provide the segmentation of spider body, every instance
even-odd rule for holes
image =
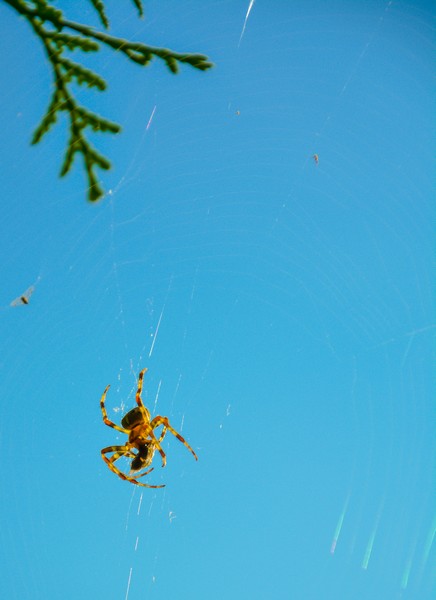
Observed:
[[[196,460],[199,460],[194,451],[186,441],[170,424],[168,418],[159,415],[152,419],[149,411],[143,404],[141,397],[143,377],[147,369],[143,369],[139,375],[136,396],[137,406],[128,412],[121,421],[121,427],[109,420],[105,406],[106,395],[110,386],[108,385],[104,391],[100,401],[104,424],[128,435],[128,440],[124,445],[107,447],[101,450],[102,457],[110,469],[122,479],[143,487],[156,488],[166,487],[162,485],[149,485],[136,480],[146,475],[152,471],[154,467],[144,470],[151,465],[156,449],[161,456],[163,468],[166,463],[166,455],[160,445],[168,430],[190,450]],[[123,456],[131,459],[131,471],[136,476],[126,475],[114,463]],[[161,425],[163,426],[158,438],[155,434],[155,429]],[[113,455],[108,457],[108,453]]]
[[[150,465],[154,455],[154,452],[150,452],[150,446],[145,444],[144,444],[138,448],[138,452],[135,457],[131,462],[131,471],[138,471]]]
[[[126,429],[132,429],[143,421],[143,413],[139,407],[136,407],[131,410],[122,418],[121,423],[122,427]],[[149,421],[151,420],[149,411],[144,407]]]

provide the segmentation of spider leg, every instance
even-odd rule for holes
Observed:
[[[161,456],[162,462],[162,467],[165,467],[166,463],[166,457],[165,453],[161,447],[160,444],[166,432],[166,427],[162,437],[158,440],[154,434],[153,429],[150,425],[151,418],[150,413],[143,403],[141,398],[143,383],[143,379],[144,375],[147,371],[147,368],[145,368],[139,373],[138,380],[138,386],[136,394],[136,402],[143,416],[144,428],[152,440],[154,447],[157,449]]]
[[[142,392],[144,374],[147,372],[147,368],[144,368],[140,373],[138,377],[138,386],[135,398],[138,406],[143,416],[143,420],[146,424],[150,423],[151,417],[149,410],[144,406],[141,396]]]
[[[117,452],[108,460],[112,463],[113,463],[117,460],[123,456],[134,459],[134,458],[138,455],[130,451],[126,451],[125,453],[123,452]],[[154,470],[154,467],[151,467],[151,468],[147,470],[140,474],[139,473],[138,475],[139,471],[136,471],[130,470],[129,475],[132,473],[135,473],[135,478],[143,477],[144,476],[148,474]]]
[[[129,431],[117,425],[111,421],[108,417],[107,412],[105,407],[105,403],[106,395],[110,387],[110,385],[108,385],[105,389],[102,395],[100,402],[100,406],[102,411],[103,419],[104,423],[109,426],[119,431],[128,435]]]
[[[166,455],[161,446],[160,443],[163,439],[166,433],[166,427],[162,430],[161,435],[158,440],[155,435],[152,427],[150,423],[143,426],[147,436],[151,437],[151,442],[156,450],[158,451],[161,456],[162,462],[162,467],[166,467]]]
[[[151,485],[139,482],[134,478],[132,478],[128,476],[126,476],[125,479],[130,482],[139,486],[156,489],[163,488],[165,487],[165,484],[159,485]]]
[[[128,456],[133,454],[130,450],[130,446],[124,445],[126,446],[110,446],[105,448],[101,450],[101,454],[103,459],[106,463],[110,469],[114,473],[124,480],[143,487],[152,488],[156,488],[154,489],[165,487],[165,485],[151,485],[139,482],[134,478],[126,475],[115,466],[114,462],[122,456]],[[106,454],[112,452],[116,453],[110,458],[107,457]],[[144,473],[139,476],[145,475],[148,473]]]
[[[136,401],[137,405],[141,408],[144,408],[148,414],[148,421],[150,420],[150,416],[148,411],[143,404],[141,397],[142,391],[144,373],[145,374],[148,368],[144,368],[140,373],[138,379],[138,386],[136,394]]]
[[[134,459],[136,455],[134,453],[130,451],[125,451],[127,452],[116,452],[113,456],[109,458],[110,462],[113,463],[116,461],[120,458],[124,456],[124,457]],[[123,448],[122,445],[121,448]]]
[[[151,467],[151,468],[142,473],[138,474],[138,472],[132,471],[129,472],[129,474],[130,476],[130,473],[134,473],[135,479],[137,479],[144,476],[148,474],[154,470],[154,467]],[[162,487],[164,486],[159,486]]]
[[[158,440],[157,440],[159,444],[162,441],[165,436],[167,431],[167,427],[164,425],[163,424],[163,428],[160,436]]]
[[[163,435],[165,435],[167,429],[181,442],[182,442],[193,455],[196,460],[199,460],[196,454],[192,448],[180,434],[171,426],[167,417],[157,416],[151,421],[150,425],[153,429],[162,424],[164,425],[164,431]],[[161,438],[162,440],[162,435]]]
[[[103,459],[111,470],[116,474],[123,479],[125,479],[125,475],[114,465],[114,462],[123,456],[127,456],[131,453],[129,447],[124,445],[125,446],[110,446],[105,448],[101,450],[101,454]],[[105,455],[112,452],[114,452],[113,456],[109,458]]]

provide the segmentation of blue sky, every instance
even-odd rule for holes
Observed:
[[[224,598],[328,600],[429,599],[433,597],[436,523],[434,485],[434,135],[434,5],[425,1],[254,2],[244,25],[250,1],[145,1],[145,19],[139,20],[131,2],[107,2],[113,35],[209,56],[216,66],[204,74],[184,66],[176,77],[156,60],[145,70],[105,51],[82,59],[109,81],[106,93],[76,91],[83,104],[123,125],[123,134],[93,138],[114,166],[100,177],[107,195],[94,206],[85,201],[85,177],[79,160],[67,178],[57,179],[66,140],[66,123],[61,121],[36,148],[28,142],[49,101],[51,75],[38,42],[8,6],[0,4],[2,195],[0,349],[1,546],[4,550],[0,595],[9,599],[58,599]],[[133,406],[138,372],[146,366],[143,399],[153,414],[166,415],[199,454],[198,463],[174,437],[166,437],[167,468],[156,465],[146,481],[167,486],[160,490],[138,488],[117,478],[102,462],[99,449],[125,439],[103,424],[98,400],[108,383],[107,408],[116,423]],[[90,3],[80,1],[66,11],[68,18],[98,25]],[[36,287],[27,307],[9,305],[32,284]]]

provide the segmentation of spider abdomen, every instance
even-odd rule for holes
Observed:
[[[123,428],[130,430],[137,425],[142,422],[144,422],[144,415],[139,407],[135,407],[126,414],[122,419],[121,424]]]
[[[138,453],[131,463],[131,468],[133,471],[137,471],[147,466],[151,463],[152,456],[149,456],[149,451],[150,449],[148,445],[144,445],[138,448]]]

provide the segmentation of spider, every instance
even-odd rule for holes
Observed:
[[[142,402],[141,395],[144,375],[147,369],[143,369],[139,375],[136,396],[137,406],[131,410],[122,418],[121,427],[109,420],[105,406],[105,401],[110,385],[105,388],[100,401],[104,424],[128,435],[128,440],[124,445],[107,447],[101,450],[102,457],[110,469],[122,479],[137,485],[149,488],[162,488],[166,485],[150,485],[136,480],[150,473],[154,467],[147,469],[151,464],[156,450],[161,456],[163,468],[166,464],[166,455],[160,445],[168,430],[190,450],[196,460],[198,460],[196,453],[181,435],[171,426],[167,417],[157,415],[152,421],[149,411]],[[130,467],[132,471],[127,475],[119,470],[115,463],[122,456],[132,459]],[[154,430],[161,425],[164,426],[158,439]],[[130,476],[131,472],[141,471],[146,468],[146,471],[134,475],[135,477]],[[110,458],[106,455],[110,453],[114,453]]]

